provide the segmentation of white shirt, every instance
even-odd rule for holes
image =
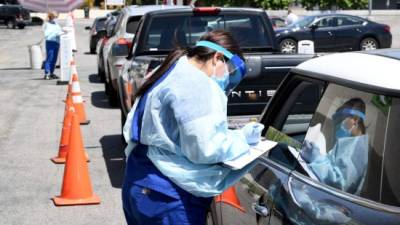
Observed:
[[[287,17],[285,23],[287,24],[285,25],[290,25],[294,23],[299,19],[297,15],[293,13],[290,13]]]

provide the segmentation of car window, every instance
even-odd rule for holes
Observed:
[[[312,119],[301,149],[298,149],[301,157],[299,159],[303,164],[308,176],[322,183],[349,193],[378,201],[379,199],[382,162],[382,157],[387,121],[388,119],[377,102],[381,97],[370,93],[334,84],[330,84],[327,88]],[[305,174],[303,170],[298,172]]]
[[[139,22],[142,16],[132,16],[134,17],[129,17],[127,23],[126,28],[126,32],[131,34],[135,34],[137,30]]]
[[[277,112],[270,127],[268,127],[265,137],[269,140],[275,141],[280,144],[278,146],[269,152],[268,158],[283,165],[291,170],[298,166],[296,159],[298,158],[289,151],[288,146],[295,149],[300,149],[304,139],[312,117],[317,107],[323,92],[324,87],[324,83],[303,80],[303,81],[294,80],[286,85],[285,88],[288,92],[283,94],[286,96],[281,96],[284,102],[282,102],[281,107]]]
[[[177,44],[184,46],[191,46],[195,44],[203,34],[212,30],[223,29],[230,31],[238,42],[242,48],[265,48],[271,45],[271,40],[266,40],[267,35],[265,34],[266,30],[259,16],[243,15],[227,15],[211,16],[205,15],[197,16],[184,15],[180,16],[158,16],[153,18],[147,32],[147,37],[145,37],[144,43],[141,47],[143,51],[156,51],[160,50],[167,51],[171,50]]]
[[[337,17],[337,26],[346,26],[357,25],[361,25],[364,21],[360,19],[353,17]]]
[[[386,125],[387,127],[385,149],[385,151],[383,156],[384,160],[382,172],[382,184],[381,199],[382,203],[389,204],[395,206],[400,206],[400,179],[399,172],[400,168],[399,164],[400,160],[400,141],[399,137],[400,125],[400,98],[395,98],[385,97],[380,96],[380,97],[375,99],[375,104],[379,106],[380,112],[388,118]]]
[[[320,28],[329,27],[333,27],[335,26],[335,22],[334,17],[325,17],[327,18],[323,18],[316,23],[316,25]]]
[[[284,20],[280,19],[274,19],[272,20],[275,27],[285,27],[286,25]]]

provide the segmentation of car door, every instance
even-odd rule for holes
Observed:
[[[384,154],[388,138],[393,143],[394,134],[388,137],[391,128],[388,124],[398,127],[399,117],[391,114],[391,108],[400,106],[400,101],[395,102],[386,96],[355,89],[341,85],[329,83],[313,116],[305,138],[304,144],[299,148],[288,149],[296,159],[296,163],[285,187],[274,200],[275,208],[279,210],[285,224],[305,224],[309,225],[318,224],[358,224],[366,225],[383,224],[387,225],[399,224],[400,218],[399,198],[393,198],[393,194],[399,196],[399,188],[392,189],[399,184],[398,174],[394,175],[392,170],[391,175],[387,172],[389,167],[393,169],[394,161],[399,160],[398,145],[391,145],[394,158],[387,160],[387,167],[383,167]],[[349,121],[357,121],[351,129],[351,135],[345,137],[339,136],[341,128]],[[313,157],[308,156],[303,152],[310,148],[307,143],[311,143]],[[386,189],[382,191],[382,182],[385,174],[388,185]],[[397,165],[395,171],[399,171]]]
[[[339,48],[342,50],[348,50],[354,48],[354,46],[358,46],[359,45],[358,41],[359,41],[362,35],[365,30],[365,28],[363,25],[364,21],[361,19],[355,17],[347,16],[337,16],[339,17],[335,17],[336,23],[336,28],[332,30],[333,36],[334,36],[337,48]],[[354,49],[352,50],[356,50],[358,49]]]
[[[279,197],[281,192],[286,189],[289,177],[295,162],[292,157],[282,150],[285,148],[286,144],[282,143],[277,146],[259,159],[257,165],[250,170],[240,181],[233,186],[234,197],[235,201],[226,201],[216,198],[217,224],[242,225],[263,225],[270,224],[270,221],[275,221],[271,224],[284,224],[281,219],[286,217],[275,208],[274,201]],[[283,88],[286,92],[277,94],[273,99],[271,104],[275,106],[276,114],[275,114],[276,121],[280,120],[281,124],[269,124],[273,126],[264,132],[267,138],[276,135],[286,135],[301,141],[305,134],[311,117],[310,116],[315,109],[318,102],[322,87],[322,83],[318,82],[314,83],[305,80],[297,79],[285,84]],[[268,121],[264,121],[268,127]]]
[[[331,50],[336,48],[335,47],[336,43],[334,35],[332,31],[336,28],[335,27],[334,21],[335,23],[334,17],[330,16],[331,17],[323,17],[315,21],[311,26],[311,34],[314,41],[315,50],[318,51],[333,51]]]

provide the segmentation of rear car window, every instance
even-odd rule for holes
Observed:
[[[388,109],[384,100],[386,96],[378,95],[334,84],[330,84],[327,88],[322,98],[312,119],[301,150],[303,158],[307,163],[303,171],[298,171],[322,183],[345,192],[370,199],[376,201],[380,201],[380,195],[382,167],[382,162],[385,143],[385,133],[387,132],[388,116]],[[400,180],[396,176],[397,184]]]
[[[142,16],[131,16],[133,17],[129,17],[127,23],[126,28],[126,32],[131,34],[135,34],[138,28],[139,22]]]
[[[183,15],[181,16],[162,16],[154,17],[147,31],[147,35],[142,46],[141,53],[148,51],[171,51],[176,45],[185,46],[191,46],[195,44],[204,33],[214,30],[222,29],[230,31],[243,49],[250,48],[266,48],[271,45],[271,40],[267,40],[267,31],[260,16],[256,15],[199,15],[195,16],[191,15]]]

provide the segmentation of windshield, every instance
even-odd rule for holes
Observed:
[[[184,15],[180,16],[158,16],[152,19],[144,36],[143,34],[138,54],[149,52],[166,52],[171,50],[176,46],[193,46],[199,39],[202,35],[209,31],[221,29],[229,31],[239,43],[240,46],[245,49],[261,49],[270,48],[272,42],[266,37],[269,37],[260,16],[256,15],[195,15]]]
[[[312,16],[308,16],[304,17],[298,21],[290,25],[290,27],[304,27],[308,26],[314,21],[316,17]]]

